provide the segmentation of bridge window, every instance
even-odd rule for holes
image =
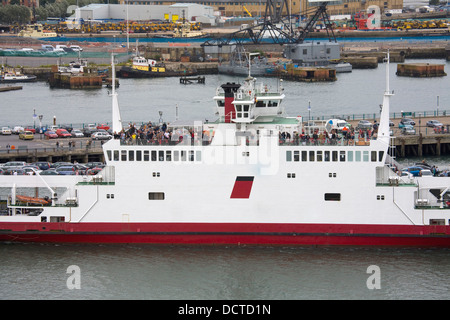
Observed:
[[[341,194],[339,193],[325,193],[324,198],[325,201],[341,201]]]
[[[375,151],[371,151],[371,160],[372,162],[376,162],[377,160],[377,152]]]
[[[347,154],[347,160],[351,162],[353,161],[353,151],[348,151]]]
[[[369,151],[363,151],[363,160],[364,162],[368,162],[369,160]]]
[[[316,160],[319,162],[321,162],[323,158],[322,155],[322,151],[317,151],[317,156]]]
[[[149,200],[163,200],[165,199],[165,195],[164,192],[149,192],[148,195]]]
[[[292,151],[286,151],[286,161],[288,162],[292,161]]]

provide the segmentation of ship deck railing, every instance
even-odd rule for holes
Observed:
[[[342,137],[334,139],[330,138],[311,139],[291,138],[279,138],[279,146],[369,146],[374,137],[370,139],[366,138],[362,138],[348,139]],[[177,145],[194,146],[207,146],[211,144],[212,140],[202,138],[198,139],[194,138],[185,138],[180,140],[158,139],[147,140],[136,137],[137,138],[120,139],[120,145],[127,146],[139,145],[140,146],[173,146]],[[259,141],[256,139],[246,139],[246,145],[259,145]]]

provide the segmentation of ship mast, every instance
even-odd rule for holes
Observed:
[[[389,69],[390,61],[389,52],[388,50],[386,61],[386,86],[385,91],[383,97],[383,103],[381,107],[380,123],[378,130],[378,140],[385,142],[387,144],[389,144],[390,137],[389,128],[390,100],[390,99],[394,94],[390,91],[389,82]]]
[[[120,113],[120,111],[118,103],[117,94],[115,90],[115,86],[116,82],[115,77],[115,71],[114,56],[112,53],[111,58],[112,82],[112,91],[111,95],[112,99],[112,128],[113,134],[117,134],[122,131],[122,121]]]

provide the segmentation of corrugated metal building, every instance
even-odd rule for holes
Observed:
[[[75,15],[70,18],[77,18],[87,20],[126,20],[126,19],[134,21],[161,20],[166,20],[175,21],[179,20],[184,16],[186,20],[210,23],[210,19],[214,20],[213,11],[213,7],[189,3],[179,3],[172,5],[158,5],[132,4],[128,5],[120,4],[93,4],[77,9]]]

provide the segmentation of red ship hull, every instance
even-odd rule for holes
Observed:
[[[272,224],[250,223],[14,223],[0,223],[0,241],[33,242],[78,243],[137,243],[160,244],[188,244],[265,245],[329,245],[352,246],[403,246],[426,247],[450,247],[450,226],[359,225],[323,224]]]

